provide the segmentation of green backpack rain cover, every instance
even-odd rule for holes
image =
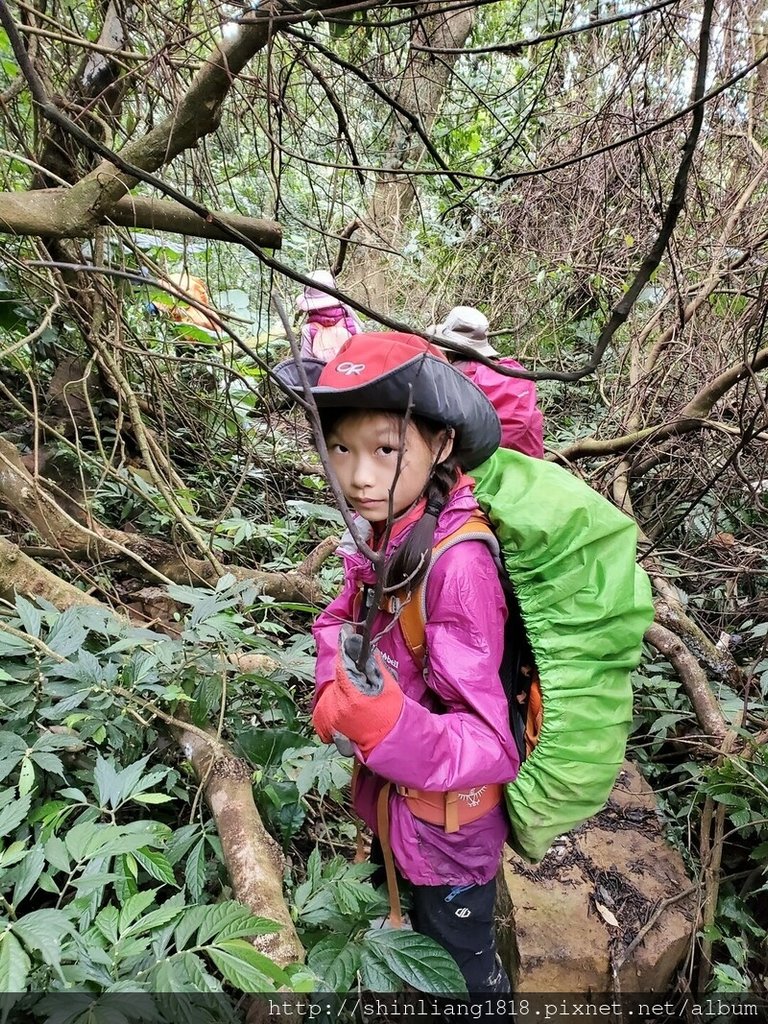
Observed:
[[[632,718],[631,673],[639,662],[643,635],[654,616],[649,580],[636,561],[637,525],[601,495],[559,466],[501,448],[475,471],[475,496],[496,532],[507,571],[515,590],[540,677],[543,717],[540,739],[513,782],[506,785],[506,803],[512,826],[510,845],[527,860],[540,861],[555,838],[577,826],[604,807],[622,763]]]

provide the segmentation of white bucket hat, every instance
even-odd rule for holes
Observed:
[[[320,287],[306,286],[296,301],[296,309],[304,312],[337,306],[341,304],[340,300],[324,292],[324,288],[336,288],[336,283],[331,271],[321,269],[310,272],[308,277]]]
[[[466,306],[457,306],[452,309],[441,323],[430,325],[425,331],[432,341],[439,346],[441,340],[454,343],[469,355],[481,355],[491,358],[500,355],[488,342],[489,321],[477,308]]]

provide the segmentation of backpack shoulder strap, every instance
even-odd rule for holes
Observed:
[[[404,599],[399,611],[398,622],[407,645],[418,665],[423,668],[426,652],[426,589],[430,573],[434,565],[443,553],[456,544],[466,540],[480,540],[488,544],[495,558],[499,557],[499,543],[485,515],[478,508],[465,523],[434,546],[426,574],[414,590]]]

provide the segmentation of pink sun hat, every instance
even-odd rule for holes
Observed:
[[[306,286],[296,301],[296,309],[305,312],[327,308],[341,305],[340,300],[326,293],[324,289],[329,288],[336,288],[336,283],[331,271],[321,269],[310,272],[308,277],[319,286]]]

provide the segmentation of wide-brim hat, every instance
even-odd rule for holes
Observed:
[[[330,271],[318,270],[312,272],[308,275],[319,287],[307,285],[296,301],[296,309],[305,312],[337,306],[341,304],[339,299],[324,292],[322,287],[336,288],[336,282]]]
[[[489,324],[485,315],[473,307],[460,306],[452,309],[441,323],[430,325],[425,332],[437,346],[442,341],[453,343],[450,351],[455,351],[454,346],[469,356],[482,355],[491,358],[498,357],[499,353],[488,341]]]
[[[413,414],[452,428],[455,432],[454,449],[462,466],[471,469],[481,464],[498,448],[501,438],[500,423],[494,407],[486,396],[468,377],[452,366],[441,352],[418,336],[396,332],[366,332],[352,336],[330,363],[323,364],[316,360],[304,360],[303,364],[318,408],[347,408],[392,411],[405,413],[410,403]],[[301,385],[297,364],[292,358],[277,365],[274,372],[285,386],[300,393]]]

